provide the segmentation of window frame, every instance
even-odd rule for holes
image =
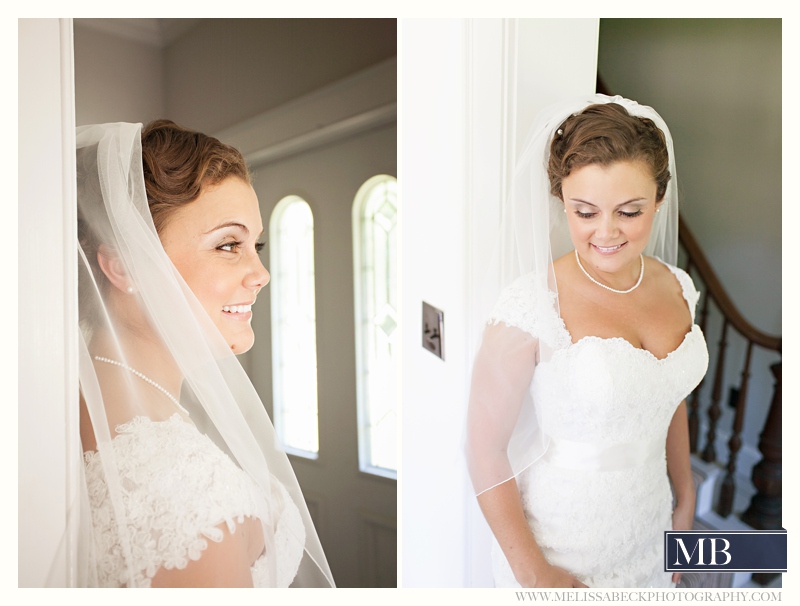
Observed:
[[[304,204],[311,218],[311,249],[310,253],[311,275],[311,288],[313,317],[314,353],[314,396],[316,411],[316,451],[307,450],[287,443],[283,431],[283,418],[285,407],[284,375],[283,371],[286,335],[282,302],[285,282],[281,280],[273,281],[270,286],[272,365],[272,385],[273,423],[279,439],[285,451],[289,454],[309,460],[318,460],[320,455],[319,430],[319,414],[318,365],[316,335],[316,267],[314,255],[315,251],[314,241],[315,237],[313,211],[307,201],[299,195],[286,195],[276,204],[271,213],[269,222],[270,274],[276,278],[282,274],[282,261],[286,245],[281,236],[282,221],[286,212],[294,204]]]
[[[365,268],[372,260],[364,259],[366,239],[366,213],[372,192],[376,187],[385,183],[394,183],[397,188],[397,177],[385,174],[380,174],[372,177],[363,183],[355,196],[352,208],[354,291],[354,316],[356,363],[356,384],[357,406],[359,470],[364,473],[397,481],[397,470],[373,465],[371,461],[371,453],[372,427],[370,423],[370,412],[367,381],[369,371],[366,347],[368,336],[363,328],[370,319],[366,317],[369,305],[366,300],[374,295],[366,290],[370,287]],[[399,359],[393,355],[393,362],[399,387]],[[395,206],[399,215],[399,199],[395,192]],[[398,313],[396,332],[400,333],[400,319]],[[395,402],[395,414],[399,421],[398,402]],[[394,263],[399,264],[399,250],[395,250],[396,259]]]

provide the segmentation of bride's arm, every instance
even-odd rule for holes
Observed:
[[[512,479],[485,492],[478,496],[479,505],[509,564],[518,583],[523,587],[551,588],[574,587],[587,587],[566,571],[551,565],[547,562],[531,531],[524,514],[516,481]]]
[[[199,559],[190,561],[183,569],[174,568],[170,569],[160,568],[151,580],[151,587],[254,587],[250,564],[253,560],[253,531],[261,532],[259,520],[247,517],[244,522],[237,524],[234,533],[229,532],[226,522],[216,527],[222,531],[223,537],[219,543],[207,538],[208,547],[201,552]]]
[[[475,489],[479,493],[478,502],[489,525],[505,555],[518,582],[525,587],[585,587],[579,581],[562,569],[550,565],[544,557],[531,531],[523,510],[519,490],[508,460],[507,447],[520,412],[521,403],[530,385],[538,353],[538,343],[531,335],[519,329],[501,325],[486,327],[481,347],[474,363],[469,403],[467,448],[470,471]]]
[[[691,530],[694,516],[696,497],[691,467],[688,422],[685,399],[677,408],[674,414],[668,430],[666,446],[667,470],[675,492],[676,504],[673,514],[673,530]],[[673,582],[679,582],[681,575],[676,572],[673,576]]]

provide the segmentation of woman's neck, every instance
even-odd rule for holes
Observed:
[[[134,329],[124,325],[118,326],[116,333],[112,335],[108,331],[104,331],[94,336],[89,349],[91,355],[110,359],[124,364],[142,374],[162,387],[177,398],[180,393],[183,376],[180,370],[166,346],[154,338],[150,330]]]
[[[597,269],[584,259],[575,256],[576,262],[582,266],[583,272],[595,280],[613,289],[621,291],[626,291],[637,285],[643,272],[643,260],[641,256],[637,257],[634,261],[614,272],[606,272]]]

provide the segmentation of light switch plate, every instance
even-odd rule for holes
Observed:
[[[442,311],[423,301],[422,326],[423,331],[422,338],[422,346],[444,360],[443,339],[443,333],[444,323]]]

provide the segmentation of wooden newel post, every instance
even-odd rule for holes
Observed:
[[[753,468],[752,481],[758,492],[752,497],[750,505],[740,518],[754,529],[782,529],[782,431],[781,362],[772,365],[771,369],[776,379],[775,390],[768,416],[761,435],[758,448],[763,455],[762,460]]]

